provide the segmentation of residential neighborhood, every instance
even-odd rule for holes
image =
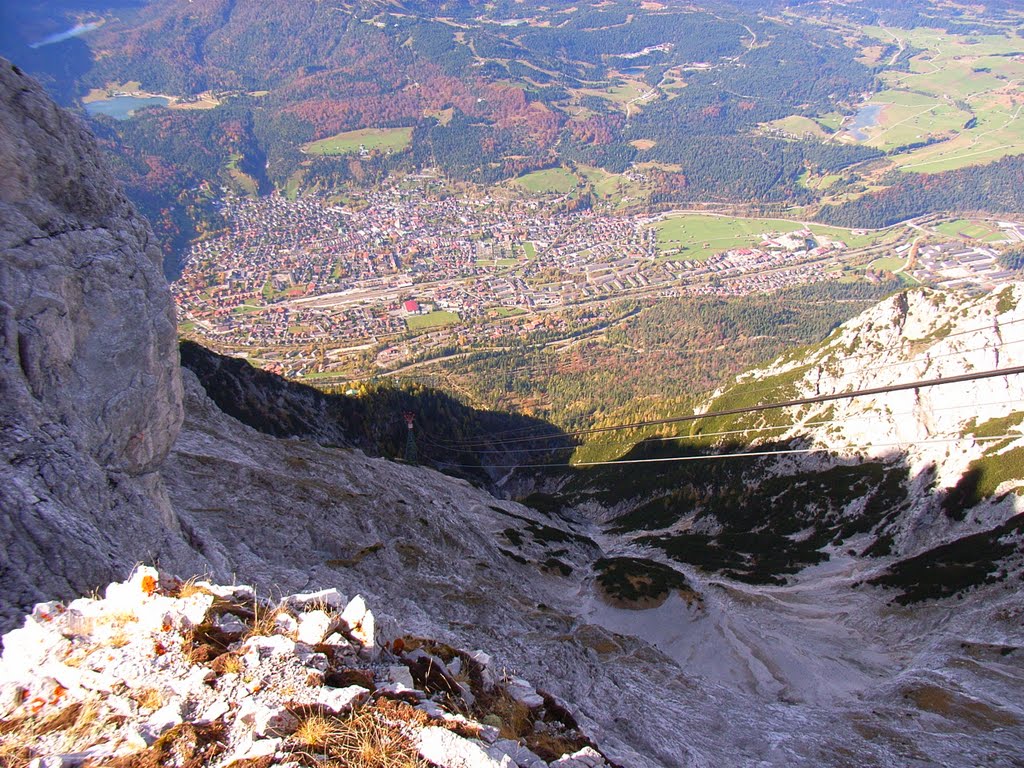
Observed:
[[[549,329],[567,325],[558,313],[568,308],[630,296],[680,297],[700,295],[736,296],[842,277],[841,267],[853,252],[842,240],[803,228],[787,232],[766,231],[750,237],[750,244],[689,258],[684,249],[666,250],[659,242],[658,217],[585,211],[560,212],[536,199],[442,194],[421,186],[393,185],[337,205],[316,198],[226,197],[221,212],[228,228],[192,245],[175,289],[183,332],[233,354],[258,355],[267,367],[288,375],[328,374],[345,368],[353,354],[371,355],[377,368],[389,368],[431,355],[457,341],[460,346],[487,343],[516,325],[527,327],[541,316]],[[994,250],[950,244],[923,248],[915,266],[918,279],[944,283],[970,279],[965,270],[988,281],[1001,279]]]

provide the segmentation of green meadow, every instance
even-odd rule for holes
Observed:
[[[763,234],[792,232],[806,227],[816,234],[842,241],[849,247],[860,247],[871,244],[881,238],[885,233],[872,232],[855,235],[850,230],[811,223],[806,225],[801,222],[784,219],[749,218],[688,214],[668,218],[653,225],[657,231],[657,241],[659,248],[666,257],[675,260],[688,260],[703,261],[715,254],[738,247],[750,247],[758,245]]]
[[[550,168],[526,174],[515,179],[514,183],[529,192],[536,194],[566,194],[576,187],[578,180],[576,176],[565,168]]]
[[[434,311],[427,314],[421,315],[410,315],[405,318],[409,330],[422,330],[456,324],[459,322],[459,316],[453,312],[443,311]]]
[[[358,153],[362,147],[369,151],[375,150],[396,152],[406,148],[411,142],[412,128],[375,129],[369,128],[340,133],[334,136],[304,145],[303,150],[309,154],[326,155],[340,155]]]
[[[881,73],[880,78],[888,87],[872,97],[871,103],[885,105],[878,126],[868,130],[867,144],[886,150],[932,139],[934,143],[894,156],[893,160],[900,169],[912,172],[934,173],[994,161],[1006,156],[1024,153],[1024,95],[1020,86],[1024,75],[1024,62],[1016,57],[1024,48],[1019,38],[1012,35],[952,35],[933,29],[906,30],[865,27],[865,33],[879,40],[892,41],[894,36],[922,51],[912,58],[908,72],[890,70]]]

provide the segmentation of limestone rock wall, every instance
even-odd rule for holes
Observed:
[[[160,269],[160,256],[147,223],[135,210],[111,175],[93,138],[79,120],[55,106],[38,85],[5,60],[0,62],[0,439],[0,581],[6,586],[5,605],[27,605],[41,597],[73,593],[108,581],[138,560],[168,557],[183,563],[196,560],[177,534],[177,524],[156,470],[172,446],[182,421],[182,395],[173,304]],[[0,624],[7,626],[11,618],[0,606]]]

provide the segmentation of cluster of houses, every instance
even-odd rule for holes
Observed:
[[[539,311],[557,325],[549,315],[569,305],[631,293],[670,295],[709,292],[741,294],[828,278],[820,257],[844,249],[844,244],[804,229],[788,233],[765,233],[757,247],[735,248],[701,261],[671,260],[660,251],[651,218],[582,212],[555,212],[536,201],[438,194],[427,185],[396,185],[368,193],[346,205],[327,205],[314,198],[226,198],[222,211],[228,229],[194,244],[174,290],[186,331],[237,352],[254,349],[279,362],[283,372],[298,375],[331,367],[337,360],[323,350],[376,348],[397,359],[414,357],[430,346],[485,341],[494,336],[491,322],[464,322],[456,328],[441,328],[401,341],[412,317],[443,309],[466,321],[494,318],[498,309],[519,324],[532,322]]]

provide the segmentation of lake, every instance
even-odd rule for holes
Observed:
[[[855,140],[859,141],[863,141],[869,138],[865,130],[877,124],[885,105],[881,104],[866,104],[860,108],[846,129]]]
[[[91,115],[99,114],[106,115],[118,120],[124,120],[130,118],[134,112],[145,107],[156,106],[166,106],[171,102],[168,98],[160,96],[141,97],[128,95],[121,95],[112,98],[89,102],[84,104],[86,111]]]

